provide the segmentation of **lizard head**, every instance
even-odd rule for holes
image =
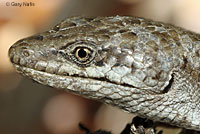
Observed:
[[[85,94],[89,97],[101,96],[97,98],[109,98],[108,95],[112,95],[118,99],[125,96],[129,97],[131,95],[136,91],[151,94],[159,94],[163,93],[171,78],[170,73],[172,66],[172,62],[162,61],[163,57],[168,58],[167,55],[160,55],[156,50],[159,46],[148,37],[151,36],[150,32],[139,26],[143,24],[143,19],[131,19],[128,17],[121,17],[117,16],[113,19],[108,17],[102,21],[101,17],[93,19],[89,19],[78,17],[73,17],[63,21],[48,31],[17,41],[9,50],[9,55],[12,62],[20,73],[29,77],[40,83],[54,87],[64,89],[81,94]],[[128,25],[128,23],[134,23],[134,25]],[[124,96],[119,94],[119,93],[124,94]]]
[[[78,17],[69,18],[63,21],[48,31],[17,41],[9,50],[9,54],[11,61],[20,73],[21,73],[40,83],[80,94],[83,94],[88,97],[101,99],[109,101],[114,99],[119,100],[123,98],[127,99],[136,94],[138,98],[141,94],[162,94],[165,90],[171,78],[171,71],[173,63],[166,52],[158,51],[159,47],[158,43],[155,41],[160,39],[154,35],[149,30],[142,27],[144,19],[115,16],[117,17],[108,17],[103,19],[100,17],[93,19],[89,19]],[[161,60],[165,58],[166,60]]]
[[[170,122],[179,126],[183,125],[185,127],[199,129],[199,117],[199,110],[193,107],[199,106],[198,96],[194,99],[190,99],[193,97],[193,91],[198,92],[199,90],[190,90],[195,88],[187,87],[194,84],[187,84],[190,82],[186,78],[191,79],[191,73],[183,72],[191,67],[187,64],[187,58],[185,61],[182,55],[183,47],[177,42],[181,36],[177,31],[181,29],[166,24],[147,20],[140,18],[114,16],[116,17],[98,17],[93,19],[89,19],[80,17],[72,17],[63,21],[48,31],[18,41],[9,49],[9,57],[16,68],[18,72],[42,84],[72,92],[90,98],[96,99],[119,107],[127,111],[135,113],[141,116],[164,122]],[[190,116],[189,107],[194,109],[194,115]],[[184,34],[189,32],[179,32]],[[189,103],[192,100],[195,102]]]

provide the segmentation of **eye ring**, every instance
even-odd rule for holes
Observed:
[[[77,45],[72,52],[72,57],[73,61],[82,66],[83,65],[85,66],[86,64],[86,66],[90,64],[93,60],[96,54],[94,48],[89,46],[86,46],[82,44],[83,45]]]
[[[86,61],[89,57],[91,55],[91,51],[87,48],[78,48],[74,51],[76,51],[75,54],[76,58],[80,60],[81,61]]]

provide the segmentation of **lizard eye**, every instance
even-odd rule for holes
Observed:
[[[71,57],[72,60],[79,65],[84,66],[88,66],[94,59],[96,54],[96,50],[93,44],[89,43],[85,43],[81,42],[81,43],[74,44],[74,46],[72,46]]]
[[[78,61],[83,62],[87,62],[85,61],[89,60],[89,58],[91,58],[92,51],[89,49],[84,47],[80,48],[82,47],[78,48],[76,48],[75,51],[75,56]]]
[[[82,42],[74,42],[76,43],[72,42],[68,43],[67,45],[60,48],[59,53],[65,58],[75,63],[80,66],[87,66],[94,61],[95,56],[97,53],[97,49],[94,43],[90,42],[86,42],[80,41]]]

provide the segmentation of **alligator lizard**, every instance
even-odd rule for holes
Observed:
[[[31,36],[18,41],[9,49],[9,56],[17,71],[22,74],[42,84],[71,92],[75,94],[100,101],[120,108],[131,113],[135,113],[139,116],[158,121],[163,122],[177,126],[200,131],[200,44],[200,35],[172,25],[141,18],[122,16],[113,16],[111,17],[98,17],[94,18],[74,17],[67,18],[48,31]]]

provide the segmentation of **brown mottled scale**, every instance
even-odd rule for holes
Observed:
[[[200,35],[172,25],[136,17],[120,16],[112,17],[99,17],[95,18],[73,17],[64,20],[48,31],[17,41],[10,49],[9,54],[11,61],[19,72],[28,77],[42,84],[62,89],[83,96],[101,101],[118,107],[126,111],[157,121],[165,122],[174,125],[200,131],[200,81],[199,77],[200,71]]]

